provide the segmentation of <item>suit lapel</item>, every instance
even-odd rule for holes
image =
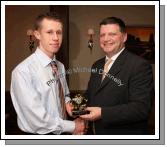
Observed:
[[[125,62],[125,61],[127,54],[126,48],[118,57],[110,69],[108,73],[110,76],[114,76],[120,72],[122,67]],[[101,79],[98,79],[98,80],[100,83],[99,87],[98,87],[96,92],[97,92],[105,86],[111,81],[111,79],[107,77],[106,76],[102,82],[101,83]],[[104,64],[103,65],[104,67]],[[103,70],[103,67],[102,68]]]
[[[102,74],[99,74],[99,71],[96,75],[96,80],[94,81],[96,86],[96,88],[94,89],[98,89],[99,88],[101,84]],[[98,71],[101,70],[103,70],[105,62],[105,58],[103,58],[100,63],[99,63],[97,67]]]

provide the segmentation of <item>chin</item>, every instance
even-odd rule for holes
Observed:
[[[55,49],[54,48],[53,53],[57,53],[59,50],[60,49]]]
[[[114,51],[113,49],[105,49],[104,52],[106,53],[110,53]]]

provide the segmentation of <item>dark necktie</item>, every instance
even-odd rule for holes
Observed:
[[[60,78],[60,76],[58,70],[57,65],[55,61],[53,61],[49,64],[51,64],[52,70],[54,77],[58,78],[56,79],[58,83],[59,94],[60,102],[62,110],[62,113],[63,119],[66,119],[67,115],[66,114],[65,99],[65,96],[63,90],[62,84]]]

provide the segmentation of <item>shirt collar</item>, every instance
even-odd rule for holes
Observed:
[[[119,52],[110,58],[107,56],[106,57],[106,61],[112,59],[110,60],[115,61],[117,58],[125,48],[124,46]]]
[[[35,52],[35,53],[40,61],[41,64],[43,64],[41,65],[45,67],[50,64],[51,61],[56,61],[56,56],[54,55],[53,59],[49,58],[38,46]]]

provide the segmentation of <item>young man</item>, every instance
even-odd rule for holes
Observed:
[[[103,20],[100,24],[100,45],[102,49],[107,56],[95,62],[92,67],[93,69],[97,69],[98,72],[92,72],[88,86],[86,94],[90,107],[86,108],[91,113],[80,117],[91,122],[90,130],[89,134],[106,135],[142,135],[147,134],[147,126],[148,116],[150,109],[150,104],[152,96],[153,84],[152,69],[149,63],[143,59],[127,51],[125,47],[125,43],[127,39],[127,35],[125,26],[124,22],[120,19],[115,17],[108,17]]]
[[[77,119],[73,121],[66,120],[64,109],[65,108],[70,115],[72,107],[69,102],[70,100],[69,94],[69,90],[66,82],[65,73],[65,69],[63,64],[57,60],[55,55],[59,50],[62,42],[63,32],[63,26],[62,22],[58,16],[52,13],[47,13],[37,16],[35,23],[35,29],[34,34],[37,39],[39,44],[35,52],[30,56],[22,62],[14,69],[12,73],[11,88],[11,95],[14,107],[16,111],[18,118],[17,116],[18,125],[21,130],[30,134],[62,134],[68,132],[74,134],[83,134],[84,128],[84,123],[81,119]]]

